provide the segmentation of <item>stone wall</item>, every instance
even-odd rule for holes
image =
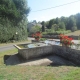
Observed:
[[[54,45],[53,48],[53,53],[57,55],[67,59],[79,65],[80,65],[80,50],[78,50],[72,49],[67,47],[59,46]]]
[[[36,57],[38,57],[50,54],[52,53],[52,46],[44,46],[40,47],[33,48],[25,49],[18,49],[19,56],[20,54],[24,59],[28,59]]]
[[[38,57],[50,54],[54,54],[60,56],[73,62],[79,65],[80,65],[80,50],[77,50],[66,47],[54,45],[50,45],[52,46],[45,46],[33,48],[25,49],[18,49],[19,56],[20,54],[24,59],[28,59],[36,57]]]
[[[42,38],[48,38],[51,39],[49,38],[53,39],[51,38],[55,39],[59,39],[59,35],[42,35]],[[80,39],[80,35],[78,36],[71,35],[68,37],[74,38],[72,39],[76,40]],[[32,37],[32,35],[27,36],[30,37]]]

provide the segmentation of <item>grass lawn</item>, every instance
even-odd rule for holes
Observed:
[[[5,66],[0,66],[0,80],[80,80],[80,68],[79,67],[65,66],[52,67],[48,66],[49,67],[45,66],[7,66],[3,65]]]
[[[6,66],[3,61],[3,56],[6,54],[12,54],[17,53],[17,49],[11,49],[13,50],[3,51],[5,52],[0,52],[0,80],[80,80],[80,68],[79,67],[69,66],[58,66],[54,67],[48,66],[18,66],[20,65],[12,66]]]
[[[66,34],[66,35],[70,35],[79,36],[80,34],[80,30],[77,30],[77,31]]]

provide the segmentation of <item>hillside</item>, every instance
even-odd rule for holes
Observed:
[[[79,36],[80,34],[80,30],[77,31],[66,34],[67,35],[72,35]]]

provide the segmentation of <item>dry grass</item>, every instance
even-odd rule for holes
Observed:
[[[74,67],[64,66],[54,67],[40,66],[0,66],[0,79],[3,80],[80,80],[80,68],[78,67]]]
[[[67,34],[65,35],[70,35],[79,36],[80,34],[80,30],[73,32]]]

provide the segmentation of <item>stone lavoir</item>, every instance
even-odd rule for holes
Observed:
[[[51,44],[47,45],[45,43],[41,43],[41,44],[38,43],[36,44],[36,47],[31,47],[31,48],[23,47],[21,48],[20,46],[25,46],[30,44],[19,44],[19,45],[15,45],[15,47],[18,49],[18,54],[23,57],[24,59],[28,60],[28,59],[35,58],[35,57],[41,57],[41,56],[50,55],[52,54],[60,56],[68,60],[72,61],[74,63],[78,65],[80,65],[80,50],[72,49],[70,47],[60,46],[59,45],[50,45]],[[30,43],[31,44],[31,43]]]

